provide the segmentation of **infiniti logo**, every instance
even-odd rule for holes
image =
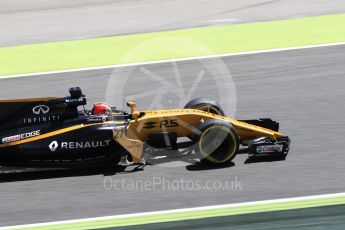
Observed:
[[[34,114],[38,115],[43,114],[47,114],[49,111],[50,110],[48,106],[44,105],[39,105],[35,107],[34,107],[32,111],[33,111]]]

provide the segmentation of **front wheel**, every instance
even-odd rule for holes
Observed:
[[[197,137],[196,144],[196,151],[199,156],[201,162],[203,163],[215,165],[218,164],[225,164],[231,162],[237,154],[239,150],[239,139],[238,135],[236,131],[231,124],[223,121],[211,119],[204,122],[198,127],[201,132]]]

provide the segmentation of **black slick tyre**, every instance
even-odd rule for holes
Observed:
[[[187,109],[196,109],[208,112],[219,115],[224,116],[225,114],[220,105],[215,101],[209,99],[201,98],[197,98],[190,101],[186,104],[184,108]]]
[[[237,133],[234,127],[230,124],[224,121],[211,119],[200,124],[199,129],[201,133],[196,136],[195,150],[199,157],[201,162],[207,164],[211,165],[215,165],[226,164],[232,161],[237,154],[239,150],[239,138]]]

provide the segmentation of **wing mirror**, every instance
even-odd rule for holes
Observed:
[[[130,102],[132,101],[128,102],[127,101],[127,106],[130,107],[131,111],[132,118],[133,118],[137,123],[140,115],[140,113],[141,112],[137,111],[137,106],[136,102]]]
[[[129,101],[128,103],[127,101],[127,106],[130,107],[132,115],[136,110],[137,112],[137,106],[136,102]]]

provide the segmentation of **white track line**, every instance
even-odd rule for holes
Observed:
[[[208,21],[206,22],[213,23],[228,23],[237,22],[244,21],[240,19],[230,18],[228,19],[217,19]]]
[[[74,224],[77,223],[99,221],[127,218],[134,217],[142,217],[155,215],[187,212],[198,211],[210,210],[226,208],[232,208],[257,205],[272,204],[284,202],[291,202],[312,200],[341,197],[345,197],[345,192],[343,193],[326,194],[320,195],[308,196],[288,198],[268,200],[248,202],[229,204],[221,205],[207,206],[191,208],[179,209],[159,211],[148,212],[128,214],[109,216],[91,218],[77,219],[71,220],[50,222],[33,224],[19,225],[14,226],[0,227],[0,230],[8,229],[6,230],[22,228],[40,227],[56,225]]]
[[[0,76],[0,80],[4,79],[15,78],[29,77],[38,76],[42,76],[54,74],[67,73],[85,71],[113,68],[128,67],[140,65],[146,65],[163,63],[176,62],[194,60],[198,60],[221,57],[230,57],[235,56],[248,55],[268,53],[288,51],[306,49],[326,47],[345,45],[345,42],[341,42],[337,43],[331,43],[315,45],[304,46],[300,46],[285,48],[273,49],[254,51],[247,52],[231,53],[224,54],[218,55],[212,55],[195,57],[185,58],[172,59],[157,61],[144,62],[140,62],[125,64],[121,64],[111,65],[92,67],[72,69],[63,70],[55,71],[41,72],[25,74],[12,75],[4,76]]]

